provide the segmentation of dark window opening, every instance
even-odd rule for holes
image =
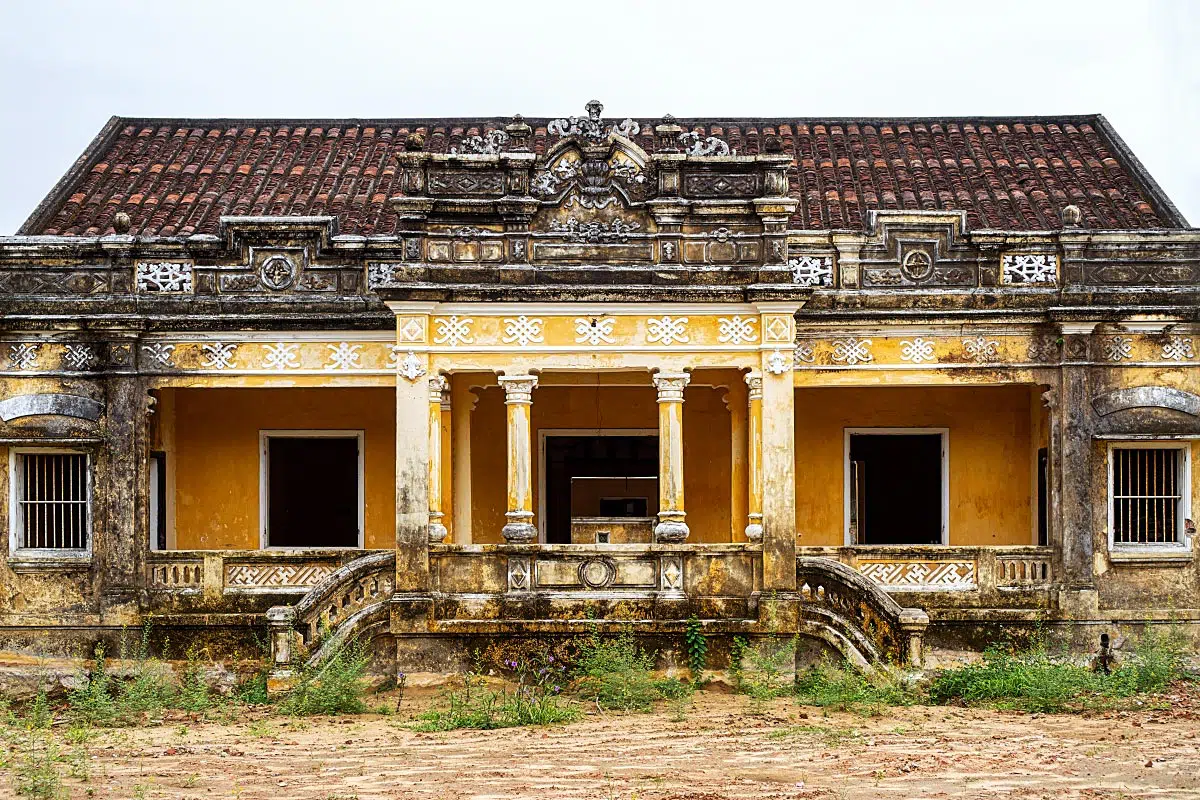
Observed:
[[[16,511],[17,547],[24,549],[83,550],[87,548],[90,528],[88,490],[88,459],[85,454],[48,452],[44,453],[18,453],[16,461]]]
[[[657,512],[658,436],[547,436],[545,440],[545,535],[547,543],[571,543],[571,519],[581,517],[648,517]]]
[[[359,472],[358,439],[353,437],[297,437],[267,436],[268,480],[268,547],[359,547]]]
[[[916,544],[942,544],[942,437],[938,434],[850,434],[851,485],[851,526],[853,542],[871,545]]]
[[[1038,546],[1046,546],[1048,542],[1048,449],[1043,447],[1038,449],[1037,496],[1038,521]]]
[[[1183,450],[1176,448],[1130,448],[1118,447],[1112,449],[1112,512],[1114,544],[1174,544],[1180,541],[1183,497]]]
[[[166,473],[166,452],[156,451],[150,453],[150,534],[154,545],[152,549],[162,551],[167,550],[166,499],[167,478]]]

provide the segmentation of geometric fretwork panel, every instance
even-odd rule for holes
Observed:
[[[971,590],[977,588],[977,566],[975,560],[873,560],[858,562],[858,570],[886,590],[915,591]]]

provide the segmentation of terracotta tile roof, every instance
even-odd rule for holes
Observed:
[[[1070,203],[1082,208],[1085,226],[1098,229],[1180,228],[1188,225],[1101,115],[1083,117],[1019,118],[678,121],[687,129],[724,138],[740,154],[758,154],[767,136],[780,136],[785,151],[794,155],[789,192],[800,202],[791,226],[804,229],[862,229],[868,209],[963,209],[972,229],[1046,230],[1060,227],[1059,210]],[[176,236],[216,232],[221,215],[337,215],[340,232],[369,235],[393,232],[397,222],[386,201],[398,192],[395,156],[410,132],[424,133],[429,151],[445,152],[465,137],[503,126],[509,120],[151,120],[114,118],[24,226],[21,234],[95,235],[110,232],[113,215],[122,210],[132,215],[134,234]],[[534,130],[533,148],[540,152],[554,139],[546,136],[547,119],[527,119]],[[653,120],[639,120],[638,145],[653,152]]]

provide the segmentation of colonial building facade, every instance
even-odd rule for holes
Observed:
[[[268,627],[280,669],[310,655],[302,645],[369,635],[383,658],[408,669],[452,669],[479,642],[628,627],[669,647],[693,615],[716,637],[791,632],[860,663],[922,663],[925,646],[977,647],[1010,626],[1048,625],[1080,643],[1171,619],[1200,633],[1200,570],[1194,552],[1197,442],[1200,438],[1200,234],[1191,228],[1102,117],[876,120],[617,120],[593,101],[578,118],[489,120],[112,120],[16,236],[0,238],[0,485],[5,545],[0,563],[0,636],[9,649],[62,649],[153,620],[156,629],[229,645]]]

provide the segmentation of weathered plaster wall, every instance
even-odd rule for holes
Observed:
[[[175,453],[167,455],[175,465],[175,501],[176,545],[178,549],[257,549],[259,545],[259,431],[265,429],[365,430],[365,547],[389,548],[395,545],[395,390],[342,388],[338,389],[195,389],[163,390],[174,394]]]
[[[843,541],[843,509],[844,429],[848,427],[944,427],[949,429],[949,543],[953,545],[1016,545],[1033,543],[1031,473],[1036,454],[1031,433],[1031,392],[1028,386],[993,387],[857,388],[803,389],[796,391],[797,528],[800,545],[841,545]]]
[[[731,542],[730,493],[730,467],[731,457],[730,416],[721,399],[722,390],[707,386],[694,386],[685,390],[684,415],[684,471],[687,520],[691,530],[689,542]],[[656,392],[652,386],[548,386],[535,389],[532,410],[532,437],[535,453],[541,429],[640,429],[658,431]],[[473,537],[474,543],[501,543],[505,508],[505,413],[503,392],[498,386],[477,390],[480,398],[471,422]],[[534,458],[534,509],[540,508],[540,477],[536,454]]]

